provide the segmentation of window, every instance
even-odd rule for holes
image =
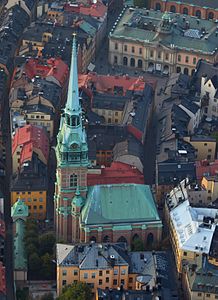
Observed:
[[[129,283],[133,283],[133,278],[131,276],[129,279]]]
[[[198,293],[199,298],[201,295],[202,297],[202,293]]]
[[[212,106],[212,111],[215,112],[216,112],[216,106]]]
[[[126,270],[125,269],[121,271],[121,275],[125,275],[126,274]]]
[[[130,60],[130,65],[131,67],[135,67],[135,60],[136,59],[132,58]]]
[[[178,55],[178,62],[181,62],[181,55]]]
[[[118,112],[115,112],[115,116],[118,116]]]
[[[67,281],[66,280],[62,280],[62,285],[66,285]]]
[[[73,271],[74,276],[77,276],[78,275],[78,271],[76,270]]]
[[[21,194],[19,193],[21,192],[16,192],[17,195]]]
[[[66,276],[67,275],[67,271],[65,270],[63,270],[62,273],[63,276]]]
[[[158,58],[161,59],[162,54],[159,50],[158,54]]]
[[[91,278],[94,279],[96,275],[96,273],[92,273]]]
[[[118,48],[118,43],[115,43],[115,50],[119,49]]]
[[[117,60],[117,56],[114,56],[114,64],[117,64],[118,58]]]
[[[35,198],[32,200],[35,202],[37,202],[37,199]]]
[[[173,5],[171,5],[170,10],[170,12],[175,13],[176,11],[176,7]]]
[[[210,294],[206,294],[206,297],[209,298],[210,298]]]
[[[99,271],[99,276],[102,276],[102,270]]]
[[[123,57],[123,65],[127,66],[128,64],[128,58],[127,57]]]
[[[28,198],[28,202],[31,202],[31,198]]]
[[[108,123],[111,123],[112,119],[111,121],[111,118],[108,118]]]
[[[204,143],[204,146],[207,146],[207,143]]]
[[[183,14],[188,15],[188,9],[189,8],[185,7],[183,9]]]
[[[28,192],[29,196],[31,193],[32,192]]]
[[[127,45],[124,45],[124,51],[127,52]]]
[[[194,66],[196,64],[196,60],[197,60],[194,56],[193,61]]]
[[[168,60],[169,60],[169,54],[167,52],[165,55],[165,59]]]
[[[118,270],[115,269],[114,271],[114,275],[118,275]]]
[[[106,277],[106,283],[110,282],[109,281],[109,277]]]
[[[99,279],[99,285],[102,285],[102,279]]]
[[[142,54],[142,48],[139,48],[139,54]]]
[[[41,205],[39,205],[39,209],[42,210],[43,208],[43,206]]]
[[[132,49],[132,53],[135,53],[135,47],[133,45]]]
[[[70,187],[77,187],[78,180],[77,179],[77,175],[76,174],[72,174],[71,176],[70,174]]]
[[[152,50],[150,50],[150,57],[153,57],[154,55],[154,51]]]
[[[187,64],[189,62],[189,58],[190,57],[186,56],[185,61]]]
[[[17,155],[20,155],[20,153],[21,152],[17,151]]]
[[[39,202],[43,202],[43,198],[39,198]]]
[[[88,279],[88,273],[84,273],[84,279]]]
[[[187,256],[187,252],[183,252],[183,255],[186,256]]]
[[[208,149],[208,152],[212,152],[212,149]]]
[[[117,279],[114,279],[113,281],[113,285],[117,285]]]
[[[161,10],[161,4],[160,3],[156,3],[155,10]]]
[[[125,285],[125,280],[123,279],[121,279],[121,284],[124,285]]]
[[[35,206],[34,204],[33,209],[36,210],[37,208],[36,204]]]
[[[110,274],[110,271],[108,270],[106,270],[106,274]]]

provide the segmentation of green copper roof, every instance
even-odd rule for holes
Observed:
[[[75,195],[73,199],[73,204],[78,207],[82,207],[84,203],[84,199],[83,198],[80,194],[80,192],[78,186],[75,194]]]
[[[65,112],[69,113],[76,112],[80,112],[81,109],[79,101],[79,97],[78,80],[77,61],[77,54],[76,43],[76,39],[75,35],[74,35],[72,47],[72,51],[71,62],[70,73],[68,89],[67,103],[66,104]]]
[[[92,25],[85,21],[83,21],[79,26],[80,28],[88,34],[92,36],[93,37],[95,36],[96,30]]]
[[[217,51],[216,23],[211,20],[202,19],[198,21],[196,17],[187,15],[179,15],[175,13],[164,13],[157,11],[150,10],[148,13],[146,9],[135,9],[130,11],[127,7],[117,24],[110,34],[111,38],[132,42],[130,41],[139,42],[143,45],[147,45],[156,47],[159,44],[169,48],[173,47],[173,49],[182,49],[190,51],[194,51],[205,54],[212,55]],[[171,20],[170,24],[171,29],[167,35],[166,31],[164,35],[160,29],[164,21]],[[184,24],[188,24],[188,29],[184,28]],[[151,29],[147,26],[144,24],[150,24]],[[203,28],[206,33],[201,33]]]
[[[16,234],[14,238],[14,267],[16,270],[21,269],[21,270],[26,269],[27,269],[27,262],[25,250],[24,245],[24,231],[25,225],[23,220],[19,219],[16,222]]]
[[[90,187],[88,191],[87,200],[85,205],[82,211],[82,223],[89,225],[96,224],[115,224],[126,223],[147,222],[151,221],[160,222],[160,220],[154,201],[151,191],[149,186],[145,185],[133,184],[114,184],[112,185],[101,185]]]
[[[11,214],[12,218],[24,218],[28,217],[28,206],[20,199],[18,199],[14,204],[11,209]]]

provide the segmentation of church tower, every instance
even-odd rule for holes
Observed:
[[[86,133],[82,123],[82,112],[79,95],[78,82],[77,59],[76,39],[74,34],[73,38],[71,64],[67,100],[64,112],[61,117],[59,132],[57,138],[56,154],[57,162],[54,205],[55,209],[55,215],[56,235],[58,240],[62,240],[66,242],[78,242],[80,238],[79,221],[81,209],[84,204],[84,200],[86,196],[87,187],[88,150]]]

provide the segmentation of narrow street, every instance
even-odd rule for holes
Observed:
[[[6,279],[7,299],[10,300],[15,299],[14,283],[13,274],[13,242],[12,227],[11,210],[10,187],[11,170],[12,166],[11,153],[11,138],[10,129],[9,106],[9,102],[6,98],[5,104],[2,124],[3,138],[5,146],[6,154],[6,173],[5,180],[3,184],[4,202],[4,212],[6,228],[5,252]]]

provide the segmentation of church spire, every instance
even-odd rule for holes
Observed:
[[[81,108],[79,98],[78,78],[77,61],[77,55],[76,38],[76,34],[74,34],[73,38],[72,47],[71,64],[70,69],[70,73],[68,89],[67,104],[66,102],[65,112],[69,114],[78,114],[81,112]]]

